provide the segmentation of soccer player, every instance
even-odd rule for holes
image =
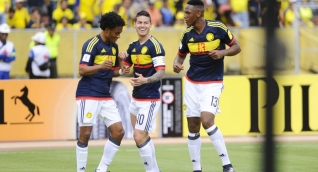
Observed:
[[[131,43],[126,51],[119,54],[119,58],[125,59],[124,64],[128,66],[133,66],[134,70],[134,77],[130,81],[131,85],[134,87],[132,95],[133,99],[131,101],[129,109],[131,114],[131,122],[134,129],[134,139],[139,150],[140,156],[147,172],[159,172],[158,166],[156,161],[154,145],[148,133],[149,132],[154,132],[156,127],[156,115],[160,107],[160,95],[159,88],[161,84],[160,80],[165,76],[165,62],[164,60],[165,52],[162,45],[150,33],[150,29],[152,24],[150,14],[146,11],[141,11],[136,14],[134,25],[139,38],[137,41]]]
[[[11,31],[9,25],[5,23],[4,23],[0,25],[0,80],[5,80],[10,79],[10,71],[12,66],[12,62],[16,59],[16,53],[14,45],[12,42],[7,40],[8,36],[8,35],[10,32]]]
[[[199,0],[189,0],[185,8],[185,21],[188,27],[187,28],[182,35],[178,53],[175,58],[174,63],[174,72],[178,73],[184,69],[183,64],[187,54],[190,53],[190,67],[187,72],[186,77],[184,100],[184,104],[186,107],[185,113],[187,117],[188,127],[188,148],[193,167],[193,172],[201,172],[200,153],[201,144],[200,135],[200,126],[201,124],[208,134],[216,151],[222,160],[223,168],[223,172],[234,172],[234,168],[233,168],[229,158],[222,134],[214,122],[215,116],[219,111],[218,106],[219,98],[223,88],[223,80],[224,56],[232,56],[238,54],[240,51],[240,47],[234,38],[232,34],[224,24],[218,21],[209,20],[205,20],[204,15],[204,3]],[[227,50],[225,45],[231,46]]]
[[[110,94],[110,86],[113,77],[115,77],[129,73],[129,68],[121,65],[118,56],[118,45],[115,43],[120,36],[125,25],[124,21],[116,12],[110,12],[103,15],[102,16],[99,22],[102,30],[100,34],[97,35],[85,42],[82,48],[82,55],[79,67],[79,73],[82,77],[79,82],[76,92],[77,114],[79,126],[80,126],[79,137],[76,148],[77,166],[77,172],[85,172],[88,153],[88,143],[92,130],[93,125],[97,122],[97,117],[99,117],[109,129],[111,135],[105,145],[103,155],[99,164],[95,172],[106,172],[120,146],[121,141],[124,135],[124,131],[119,113],[115,103]]]

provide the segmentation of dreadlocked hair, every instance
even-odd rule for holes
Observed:
[[[125,26],[126,24],[125,22],[120,15],[119,15],[115,12],[108,12],[101,16],[101,18],[99,22],[100,24],[100,28],[103,30],[107,29],[105,28],[112,29],[113,29],[119,26]]]

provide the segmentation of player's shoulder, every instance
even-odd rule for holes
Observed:
[[[149,39],[150,41],[154,46],[161,45],[161,43],[157,40],[159,39],[154,38],[156,37],[151,36]]]
[[[185,30],[184,28],[183,35],[190,32],[190,31],[194,29],[194,27],[192,26],[188,26]]]
[[[221,21],[215,20],[207,20],[207,26],[214,28],[220,28],[224,30],[227,30],[227,26],[223,23]]]
[[[131,47],[135,45],[138,41],[138,40],[139,39],[135,40],[129,43],[129,47]]]
[[[181,41],[185,36],[186,35],[191,33],[191,31],[195,28],[192,26],[188,26],[182,33],[181,37]]]
[[[92,52],[93,47],[98,43],[99,39],[98,35],[95,36],[89,39],[83,44],[83,48],[86,48],[86,51],[90,52],[91,50]]]

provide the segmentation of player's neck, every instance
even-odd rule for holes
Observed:
[[[151,34],[148,34],[144,36],[140,36],[139,34],[139,42],[140,44],[144,44],[151,36]]]
[[[194,26],[194,30],[199,34],[201,34],[203,31],[206,25],[206,21],[203,17],[201,18],[196,22]]]
[[[103,42],[107,44],[111,43],[110,42],[104,35],[103,33],[100,33],[100,36]]]

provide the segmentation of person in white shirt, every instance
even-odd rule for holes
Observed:
[[[29,57],[26,68],[26,72],[29,74],[29,78],[32,79],[42,79],[49,78],[50,74],[50,68],[49,70],[50,65],[49,61],[50,55],[48,48],[45,45],[46,37],[44,33],[42,32],[37,32],[31,39],[35,42],[35,46],[31,48],[29,55]]]
[[[6,79],[10,79],[10,76],[11,64],[16,58],[16,54],[15,50],[14,45],[12,42],[7,40],[8,35],[10,32],[10,27],[5,23],[4,23],[0,25],[0,80]]]

